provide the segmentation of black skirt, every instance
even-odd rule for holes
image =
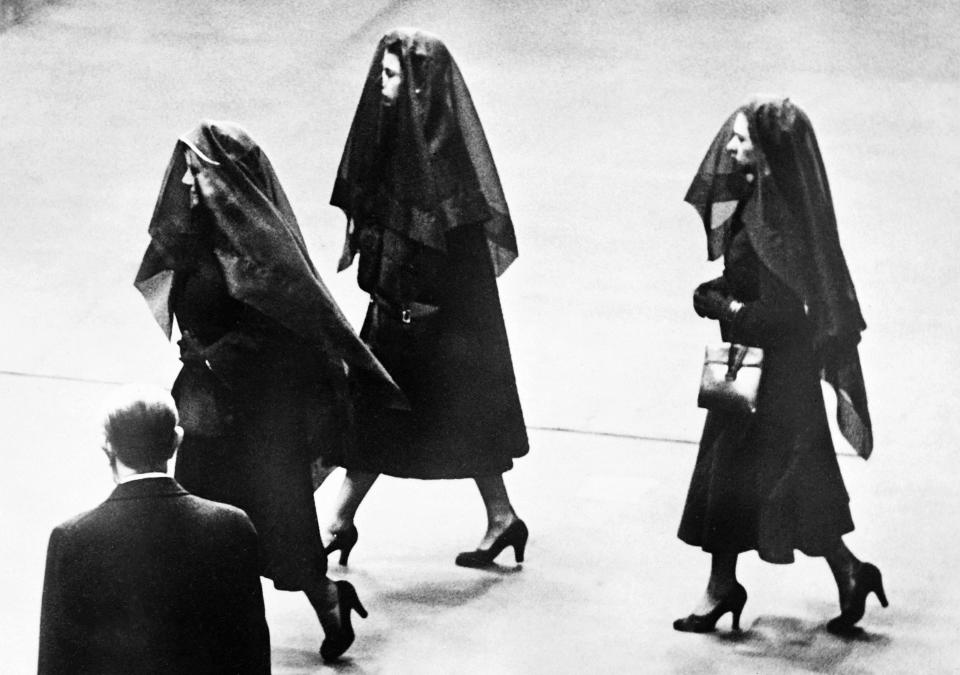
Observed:
[[[512,459],[527,454],[528,444],[498,292],[482,228],[468,225],[449,232],[446,252],[431,298],[438,309],[431,315],[415,312],[407,324],[396,309],[385,304],[371,303],[360,335],[407,395],[411,411],[386,410],[360,401],[357,410],[357,449],[338,462],[347,468],[402,477],[429,479],[466,478],[500,474],[512,468]]]
[[[793,563],[795,549],[811,556],[821,556],[835,550],[841,536],[854,529],[845,490],[821,404],[821,417],[811,419],[805,428],[785,428],[770,419],[754,419],[714,412],[708,414],[678,533],[680,539],[711,553],[737,553],[755,549],[763,560],[774,563]]]
[[[713,282],[745,303],[733,324],[723,325],[724,338],[764,348],[764,367],[755,415],[735,415],[711,411],[707,416],[678,534],[679,539],[713,553],[736,553],[755,549],[764,561],[787,564],[794,560],[794,549],[815,557],[834,551],[842,535],[854,529],[845,488],[839,468],[825,412],[818,365],[812,342],[810,324],[801,301],[758,261],[742,232],[728,248],[724,277]]]
[[[293,591],[309,589],[326,580],[327,558],[323,551],[315,503],[311,467],[317,453],[331,437],[324,423],[335,408],[316,394],[316,386],[306,387],[304,379],[291,369],[274,371],[275,377],[245,383],[252,386],[248,396],[232,399],[235,406],[227,432],[216,437],[187,433],[177,455],[175,477],[189,492],[201,497],[233,505],[246,511],[257,530],[261,557],[261,575],[273,580],[277,589]]]

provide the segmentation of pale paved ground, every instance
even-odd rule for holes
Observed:
[[[952,644],[956,631],[958,598],[955,585],[941,598],[932,585],[949,582],[951,566],[931,541],[916,551],[935,564],[929,570],[887,543],[893,540],[919,545],[912,521],[901,512],[924,493],[863,468],[857,460],[843,459],[856,518],[865,524],[848,542],[883,565],[892,607],[884,612],[872,600],[864,624],[869,631],[858,641],[837,640],[823,631],[823,623],[836,612],[835,588],[823,562],[802,558],[794,566],[765,566],[752,554],[743,559],[741,578],[751,594],[742,619],[746,632],[736,641],[725,630],[710,638],[673,632],[670,621],[689,610],[700,588],[705,556],[675,541],[674,532],[694,454],[692,445],[589,438],[551,432],[534,432],[532,453],[508,475],[508,484],[532,532],[523,569],[513,568],[511,552],[502,555],[500,572],[465,570],[451,564],[456,551],[472,548],[483,527],[482,508],[474,487],[467,481],[425,482],[384,479],[374,487],[357,520],[362,534],[347,571],[333,565],[332,576],[352,580],[372,616],[356,624],[360,635],[341,671],[363,673],[567,673],[810,672],[867,673],[905,672],[922,659],[922,672],[949,672],[958,662]],[[6,488],[0,497],[6,535],[1,545],[3,604],[0,614],[6,673],[29,672],[35,658],[43,559],[49,526],[102,500],[112,487],[92,419],[105,387],[19,379],[5,385],[0,403],[21,424],[8,444]],[[264,583],[276,673],[301,673],[323,669],[316,652],[321,638],[314,614],[301,594],[278,593]],[[318,493],[319,511],[325,513],[340,479],[336,472]],[[59,424],[48,424],[45,409],[59,414]]]
[[[315,260],[351,318],[359,322],[365,303],[350,274],[333,276],[344,223],[325,202],[376,37],[392,25],[418,25],[442,34],[460,63],[489,136],[517,227],[522,256],[500,283],[528,423],[694,441],[703,416],[692,404],[703,344],[715,336],[689,309],[689,290],[717,271],[703,262],[705,247],[696,217],[680,198],[721,119],[751,91],[789,92],[813,117],[831,180],[845,250],[869,325],[862,353],[878,442],[874,460],[841,459],[858,527],[849,544],[884,569],[892,608],[870,608],[862,641],[839,642],[819,630],[836,603],[828,574],[819,560],[779,568],[744,560],[749,632],[741,641],[674,634],[668,624],[691,607],[705,575],[706,556],[675,541],[674,533],[693,456],[694,446],[533,432],[533,452],[507,477],[518,507],[533,529],[528,562],[521,573],[497,575],[455,569],[452,555],[474,545],[482,527],[480,503],[471,484],[383,481],[365,504],[352,578],[371,611],[346,669],[358,672],[949,672],[960,669],[954,638],[960,619],[960,585],[954,579],[958,424],[956,274],[959,145],[960,11],[953,2],[907,3],[647,2],[276,2],[72,0],[40,9],[27,23],[0,34],[0,316],[0,370],[116,381],[146,380],[169,385],[178,363],[130,283],[146,243],[146,227],[174,138],[204,116],[242,122],[270,155],[300,219]],[[42,557],[50,526],[104,498],[110,488],[91,421],[105,386],[2,376],[0,388],[7,466],[0,488],[3,672],[28,672],[34,662]],[[317,631],[305,601],[267,589],[277,672],[316,670]],[[322,509],[336,481],[319,493]]]

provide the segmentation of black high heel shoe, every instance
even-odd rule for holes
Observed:
[[[864,615],[866,598],[871,592],[876,595],[883,608],[889,607],[882,582],[882,575],[877,567],[869,563],[862,563],[853,577],[852,588],[846,593],[840,588],[840,598],[841,614],[828,622],[826,627],[829,632],[839,634],[850,632],[853,627]]]
[[[525,548],[529,534],[528,530],[524,522],[518,518],[502,533],[495,539],[489,549],[477,549],[473,551],[463,552],[457,555],[455,562],[458,566],[474,568],[482,568],[490,566],[494,560],[506,547],[510,546],[514,548],[515,559],[517,563],[522,563],[524,559]]]
[[[739,620],[747,599],[747,592],[743,586],[738,583],[709,613],[703,615],[691,614],[683,618],[673,621],[674,630],[684,632],[705,633],[714,631],[717,621],[727,612],[732,612],[732,629],[739,631]]]
[[[350,553],[357,542],[358,538],[358,531],[355,525],[351,524],[346,530],[333,534],[331,541],[324,549],[325,554],[329,554],[340,549],[339,565],[343,566],[347,566]]]
[[[320,647],[320,654],[324,661],[332,661],[337,659],[348,649],[355,639],[355,634],[351,621],[351,611],[355,609],[362,618],[367,618],[368,613],[360,602],[354,587],[348,581],[335,581],[338,593],[338,610],[340,622],[340,631],[327,633]]]

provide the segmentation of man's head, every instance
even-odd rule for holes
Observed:
[[[178,418],[175,405],[169,393],[159,388],[140,385],[129,385],[120,388],[111,395],[106,406],[104,420],[104,450],[113,465],[116,460],[138,473],[166,470],[166,464],[182,441],[183,431],[178,425]]]

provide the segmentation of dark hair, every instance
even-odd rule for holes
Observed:
[[[178,416],[172,398],[164,390],[139,387],[126,387],[117,392],[107,409],[104,421],[105,436],[119,460],[124,464],[138,471],[148,470],[168,461],[176,449]]]

